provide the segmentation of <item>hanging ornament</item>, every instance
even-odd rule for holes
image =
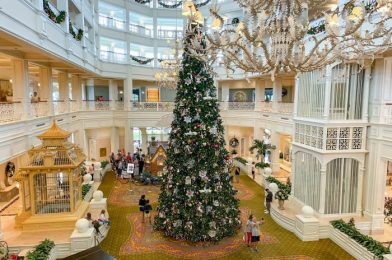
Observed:
[[[214,206],[218,207],[219,205],[219,201],[218,200],[214,200],[213,203]]]
[[[211,221],[210,223],[209,221],[209,225],[211,229],[216,229],[216,222],[215,221]]]
[[[185,179],[185,184],[187,185],[191,185],[191,180],[190,176],[187,176]]]
[[[188,116],[186,116],[185,115],[184,120],[186,123],[191,123],[192,122],[192,118]]]
[[[194,194],[194,192],[190,190],[189,189],[186,193],[186,194],[190,199]]]
[[[217,133],[217,129],[215,126],[210,128],[210,132],[211,134],[216,135]]]
[[[216,235],[216,231],[214,230],[210,230],[208,233],[208,235],[212,238],[214,238]]]
[[[207,174],[207,171],[203,170],[199,172],[199,176],[202,178],[205,178]]]

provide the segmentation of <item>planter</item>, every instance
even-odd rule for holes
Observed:
[[[283,210],[284,210],[284,200],[278,200],[279,207],[278,208],[278,209]]]

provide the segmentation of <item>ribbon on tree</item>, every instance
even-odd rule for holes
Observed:
[[[153,61],[155,59],[153,58],[148,58],[148,59],[144,57],[142,58],[144,59],[141,59],[138,57],[130,55],[131,59],[142,65],[145,65]]]

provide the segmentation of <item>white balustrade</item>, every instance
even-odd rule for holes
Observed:
[[[14,102],[10,103],[6,102],[1,102],[0,105],[0,123],[2,123],[16,121],[20,120],[22,116],[23,111],[22,107],[22,103],[18,102]]]
[[[286,103],[280,102],[278,108],[278,112],[282,114],[293,114],[293,110],[294,104],[292,103]]]
[[[57,101],[53,101],[54,114],[57,115],[61,114],[66,113],[66,104],[63,100],[59,100]]]
[[[181,30],[165,30],[159,29],[157,32],[157,34],[158,38],[167,39],[171,39],[182,38],[183,36],[183,31]]]
[[[174,108],[174,102],[133,102],[132,105],[132,109],[133,111],[144,112],[171,112]]]
[[[99,17],[99,25],[106,27],[115,29],[120,30],[125,30],[125,26],[126,22],[125,20],[122,20],[100,14]]]
[[[110,109],[110,101],[106,100],[107,101],[95,101],[83,100],[82,103],[81,109],[84,111],[109,111]]]
[[[48,116],[49,112],[49,103],[46,101],[38,101],[40,102],[35,102],[31,103],[31,108],[32,116],[35,117],[39,117]]]
[[[152,29],[147,28],[143,26],[135,24],[129,24],[129,31],[133,33],[136,33],[143,36],[149,37],[153,37],[153,33]]]
[[[77,112],[81,110],[81,103],[78,101],[74,100],[70,100],[70,111],[73,112]]]
[[[116,63],[125,64],[127,61],[127,57],[126,53],[115,52],[109,51],[100,50],[100,58],[101,60]]]
[[[262,112],[272,112],[272,102],[261,102],[261,104],[260,108]]]
[[[228,110],[242,110],[253,111],[255,108],[255,103],[253,102],[228,102]]]
[[[115,107],[114,105],[115,110],[121,110],[119,111],[124,110],[124,102],[122,101],[115,101]]]

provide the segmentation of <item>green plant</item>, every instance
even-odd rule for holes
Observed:
[[[277,184],[278,188],[284,192],[288,195],[291,193],[291,186],[289,185],[284,184],[275,178],[271,176],[270,176],[266,178],[266,181],[270,183],[273,183]]]
[[[241,157],[237,157],[233,159],[245,165],[246,163],[247,165],[247,160]]]
[[[90,190],[92,186],[93,185],[87,184],[83,184],[82,187],[82,198],[84,199],[86,195]]]
[[[255,167],[261,169],[263,169],[271,166],[270,165],[269,163],[259,162],[255,164]]]
[[[275,194],[275,199],[282,200],[288,200],[288,196],[289,197],[287,193],[285,192],[288,190],[284,189],[279,189]]]
[[[110,163],[106,160],[105,160],[101,162],[101,168],[103,169],[107,168],[105,167]]]
[[[383,255],[385,254],[389,254],[390,250],[382,245],[381,243],[368,236],[361,233],[360,232],[352,223],[346,223],[341,219],[339,220],[335,220],[330,222],[333,227],[338,230],[347,235],[355,241],[364,247],[370,252],[374,254],[377,258],[378,259],[383,259]]]
[[[232,155],[234,155],[238,154],[237,150],[233,149],[231,152]]]
[[[27,260],[45,260],[49,258],[49,256],[50,252],[55,245],[55,244],[53,241],[46,239],[45,240],[35,247],[34,250],[29,252],[26,256]]]

